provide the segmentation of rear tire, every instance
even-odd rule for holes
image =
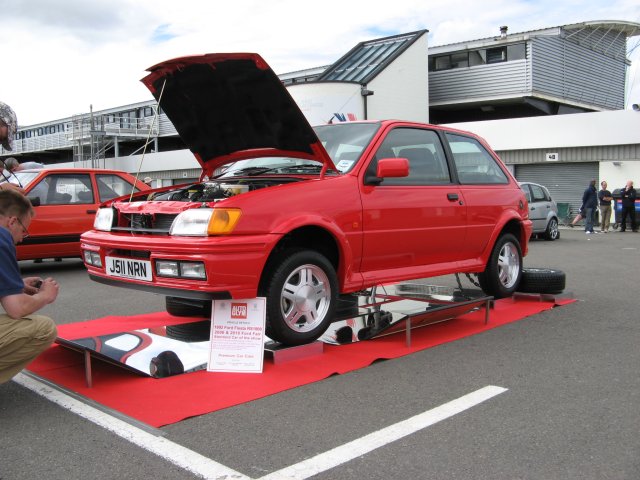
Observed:
[[[491,295],[495,298],[502,298],[510,296],[517,290],[522,274],[522,256],[520,244],[516,237],[513,234],[507,233],[499,237],[494,246],[484,271],[478,275],[479,281],[482,289],[487,295]]]
[[[544,237],[546,240],[553,241],[560,238],[560,232],[558,226],[558,222],[556,218],[552,218],[549,222],[546,230],[544,234]]]

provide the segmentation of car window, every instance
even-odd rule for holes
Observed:
[[[532,198],[534,202],[539,201],[544,201],[549,200],[548,196],[545,191],[540,185],[530,184],[529,186],[531,190],[532,194]]]
[[[64,205],[78,203],[87,203],[81,199],[81,194],[92,190],[90,176],[87,174],[50,174],[45,177],[36,184],[28,193],[28,197],[40,197],[40,205]]]
[[[131,193],[133,188],[134,193],[139,191],[139,189],[123,178],[117,175],[109,174],[98,174],[96,177],[96,183],[97,183],[100,202],[103,202],[123,195],[127,195]]]
[[[377,169],[377,162],[383,158],[406,158],[409,162],[409,173],[408,177],[392,178],[385,178],[380,185],[384,186],[395,185],[423,185],[446,184],[451,183],[450,175],[442,145],[439,137],[435,131],[425,129],[405,128],[397,128],[390,131],[377,151],[373,160],[368,168],[368,174],[375,176]]]
[[[10,172],[7,170],[3,170],[0,179],[0,183],[9,182],[16,185],[23,187],[27,187],[39,174],[39,172]]]
[[[530,190],[528,184],[523,184],[521,185],[520,186],[521,190],[524,192],[527,202],[530,203],[532,202]]]
[[[341,123],[314,127],[316,133],[323,146],[340,172],[345,173],[351,170],[357,163],[364,149],[369,143],[371,139],[380,126],[380,123]]]
[[[446,134],[453,156],[460,183],[465,184],[504,184],[508,183],[508,178],[492,155],[484,148],[480,142],[473,138],[451,133]]]

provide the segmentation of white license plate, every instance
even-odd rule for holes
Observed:
[[[134,279],[148,281],[152,281],[151,261],[123,258],[105,256],[106,264],[106,273],[110,276]]]

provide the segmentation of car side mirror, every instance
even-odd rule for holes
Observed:
[[[380,184],[384,178],[390,178],[407,177],[409,174],[409,161],[405,158],[385,158],[378,160],[377,167],[376,176],[371,175],[365,176],[365,184]]]
[[[407,177],[409,174],[409,161],[405,158],[386,158],[378,161],[377,170],[377,176],[381,178],[394,177],[392,178],[403,177]]]
[[[37,207],[41,205],[41,201],[39,196],[35,196],[37,197],[28,197],[28,199],[31,203],[33,207]]]

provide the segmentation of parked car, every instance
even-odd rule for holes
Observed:
[[[551,196],[547,188],[539,184],[528,182],[520,182],[520,186],[525,193],[529,206],[529,218],[533,224],[533,235],[541,235],[546,239],[552,241],[560,238],[559,224],[558,207],[556,203]]]
[[[45,169],[23,170],[8,174],[2,180],[22,186],[35,207],[36,214],[29,228],[29,235],[17,247],[18,260],[51,258],[80,257],[80,235],[91,228],[100,203],[124,195],[150,189],[147,185],[125,172],[113,170],[78,168],[43,168]]]
[[[89,275],[95,281],[167,295],[168,313],[208,317],[212,300],[266,297],[267,336],[290,346],[318,339],[332,321],[340,296],[378,285],[459,272],[477,273],[483,290],[496,298],[510,295],[517,289],[532,229],[525,195],[498,157],[481,138],[467,132],[425,124],[402,121],[350,122],[312,127],[266,62],[257,54],[210,54],[171,60],[152,67],[143,80],[203,168],[201,182],[151,191],[151,200],[144,196],[113,200],[98,210],[93,230],[82,235],[81,245]],[[214,176],[216,169],[232,163],[222,174]]]

